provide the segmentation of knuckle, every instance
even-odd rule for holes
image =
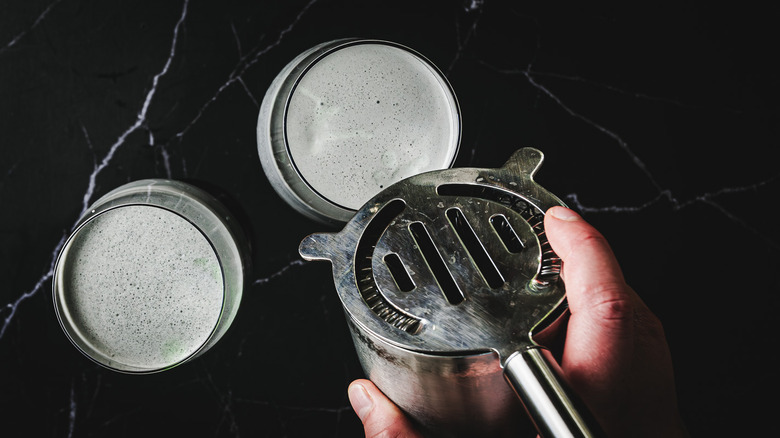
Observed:
[[[617,324],[630,322],[634,320],[635,307],[630,295],[627,292],[627,285],[611,282],[610,283],[601,285],[591,290],[590,294],[592,298],[591,304],[588,309],[596,319],[612,322]]]
[[[603,300],[596,303],[592,308],[592,310],[599,319],[618,322],[625,321],[631,321],[633,318],[633,306],[628,299],[622,298],[612,298]]]

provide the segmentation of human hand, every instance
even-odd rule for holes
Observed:
[[[561,366],[563,377],[590,409],[609,437],[683,437],[688,436],[678,412],[670,353],[660,321],[626,283],[616,259],[604,237],[574,212],[563,207],[552,207],[545,216],[545,230],[551,245],[564,262],[563,273],[571,315],[567,327]],[[363,423],[366,437],[421,437],[402,412],[368,380],[357,380],[350,385],[349,396],[354,409]]]
[[[561,207],[552,207],[545,216],[545,229],[552,248],[564,262],[562,276],[566,285],[570,316],[568,323],[561,365],[563,377],[589,407],[609,437],[683,437],[687,435],[678,411],[671,356],[661,322],[626,283],[610,246],[601,234],[571,210]]]

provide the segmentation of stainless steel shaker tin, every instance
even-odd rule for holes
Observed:
[[[347,312],[348,324],[359,359],[367,377],[373,382],[426,432],[426,436],[447,437],[470,437],[481,436],[504,437],[516,436],[523,430],[532,431],[533,427],[524,414],[522,405],[505,380],[497,355],[492,352],[453,354],[431,354],[414,351],[396,346],[377,336],[359,325]]]
[[[351,218],[360,206],[383,188],[401,179],[422,172],[450,167],[454,162],[460,143],[460,110],[452,87],[435,65],[414,50],[393,42],[363,39],[341,39],[320,44],[302,53],[285,66],[269,87],[261,105],[257,128],[258,153],[266,176],[280,197],[305,216],[324,223],[342,224]]]
[[[60,325],[69,339],[83,354],[104,367],[124,373],[141,374],[163,371],[192,360],[213,346],[225,333],[236,315],[243,293],[245,265],[248,261],[243,233],[228,211],[211,195],[191,185],[171,180],[152,179],[132,182],[115,189],[99,199],[90,206],[61,250],[54,269],[53,302]]]

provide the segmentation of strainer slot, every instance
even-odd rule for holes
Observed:
[[[399,256],[395,253],[389,253],[383,259],[390,273],[399,289],[403,292],[410,292],[416,287],[412,279]]]
[[[522,252],[524,248],[524,245],[513,228],[504,215],[500,214],[492,215],[489,220],[494,229],[507,250],[511,253],[516,254]]]
[[[376,282],[372,265],[373,258],[377,243],[386,229],[406,207],[406,203],[400,199],[394,199],[383,206],[367,225],[365,230],[358,243],[355,253],[355,274],[357,282],[357,286],[363,300],[372,312],[389,324],[410,334],[417,334],[421,328],[421,320],[403,311],[390,303],[380,290]]]
[[[409,229],[426,263],[437,282],[446,299],[450,304],[455,305],[459,304],[464,301],[465,297],[459,288],[426,228],[422,222],[413,222],[409,225]]]
[[[505,281],[501,274],[468,220],[460,209],[452,207],[446,211],[446,215],[449,220],[451,225],[469,254],[474,264],[489,287],[493,289],[501,288]]]
[[[537,237],[541,252],[539,273],[533,279],[534,287],[546,288],[559,279],[562,266],[561,260],[552,249],[546,236],[543,223],[544,213],[528,203],[519,195],[497,187],[477,184],[447,183],[437,186],[436,190],[438,195],[447,196],[472,197],[497,202],[508,207],[520,215],[530,225]],[[512,240],[511,235],[504,244]],[[500,236],[501,231],[497,228],[496,229]]]
[[[458,183],[446,183],[436,187],[437,194],[444,196],[455,196],[468,197],[488,200],[499,203],[508,207],[518,213],[528,210],[529,206],[519,195],[512,193],[500,188],[490,186]]]

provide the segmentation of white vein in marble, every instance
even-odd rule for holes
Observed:
[[[82,198],[82,207],[80,217],[87,210],[94,194],[97,177],[105,168],[109,166],[117,150],[124,145],[128,136],[144,126],[149,107],[156,92],[160,80],[168,71],[175,53],[180,30],[186,17],[189,4],[189,0],[184,0],[182,12],[173,30],[173,35],[169,55],[160,72],[154,75],[150,89],[147,93],[134,123],[129,127],[116,139],[100,162],[96,163],[88,178],[87,188]],[[35,295],[52,276],[57,256],[66,238],[65,235],[55,247],[51,256],[48,270],[36,283],[31,290],[24,293],[12,303],[7,304],[7,314],[0,329],[0,339],[2,338],[16,313],[20,304],[27,299]],[[88,148],[93,151],[91,142],[86,128],[82,125]]]
[[[56,0],[45,8],[35,20],[30,27],[23,31],[17,34],[7,43],[2,47],[0,47],[0,56],[6,51],[17,45],[27,34],[39,26],[40,24],[54,7],[63,0]]]
[[[95,193],[97,179],[101,172],[110,166],[117,151],[126,144],[127,138],[132,134],[146,127],[148,111],[157,92],[160,81],[168,72],[175,56],[180,33],[186,19],[190,0],[184,0],[181,13],[173,29],[172,38],[168,56],[160,71],[152,77],[150,88],[145,97],[134,122],[120,134],[99,162],[96,156],[94,167],[88,178],[87,187],[82,197],[81,216],[86,212]],[[281,30],[276,39],[265,47],[252,49],[247,55],[242,55],[225,83],[219,87],[213,96],[201,106],[194,119],[187,124],[175,137],[180,139],[195,125],[210,106],[219,98],[223,91],[236,82],[242,85],[256,105],[257,101],[243,82],[242,76],[248,69],[259,61],[261,57],[280,44],[286,35],[291,31],[304,15],[318,0],[311,0],[300,11],[288,26]],[[15,317],[20,305],[26,300],[36,295],[40,290],[52,277],[57,256],[68,235],[67,231],[52,251],[48,270],[38,279],[31,289],[23,293],[15,300],[7,304],[2,312],[4,316],[0,330],[0,340],[5,334],[7,329]],[[167,176],[172,177],[169,155],[165,147],[160,146]],[[86,126],[80,126],[89,150],[94,150]],[[33,27],[37,25],[60,0],[53,3],[39,16]],[[155,144],[152,132],[148,131],[151,146]],[[6,46],[10,47],[24,35],[20,35]],[[236,39],[238,49],[241,54],[240,42]],[[261,278],[258,284],[264,283]],[[13,166],[8,172],[13,171]]]

